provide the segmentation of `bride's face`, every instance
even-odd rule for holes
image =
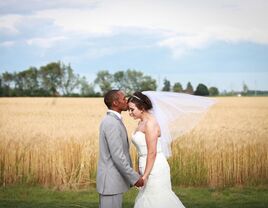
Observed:
[[[142,114],[142,110],[139,110],[134,103],[130,102],[128,103],[129,111],[129,115],[135,119],[140,119]]]

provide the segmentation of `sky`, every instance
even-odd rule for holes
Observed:
[[[11,72],[25,70],[31,66],[40,67],[54,61],[63,61],[66,65],[70,63],[75,72],[82,76],[86,76],[91,83],[96,77],[97,72],[101,70],[109,70],[111,74],[120,70],[135,69],[153,77],[161,88],[165,78],[171,81],[171,85],[178,81],[185,87],[189,80],[194,88],[201,82],[209,87],[216,86],[220,91],[227,90],[242,90],[243,82],[252,90],[268,90],[268,0],[140,0],[22,0],[0,0],[0,73],[7,71]]]

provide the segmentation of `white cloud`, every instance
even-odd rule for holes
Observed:
[[[1,46],[8,48],[13,46],[15,43],[14,41],[3,41],[5,42],[1,42],[0,45]]]
[[[188,52],[193,49],[200,49],[208,45],[210,38],[208,34],[200,34],[198,35],[184,35],[168,38],[164,40],[159,42],[158,45],[163,47],[167,47],[171,49],[173,53],[173,57],[176,58],[180,57]]]
[[[54,46],[61,41],[67,40],[69,38],[62,36],[58,36],[60,37],[43,38],[36,38],[30,39],[26,41],[27,44],[33,46],[37,46],[43,48],[50,48]]]
[[[34,2],[33,4],[26,4],[27,9],[36,9],[35,12],[26,15],[28,20],[33,19],[48,20],[55,31],[52,32],[56,39],[67,34],[77,34],[90,37],[103,36],[109,36],[120,33],[120,31],[134,28],[142,34],[145,31],[152,31],[162,37],[162,40],[155,44],[161,47],[169,47],[173,52],[174,57],[178,57],[188,52],[193,49],[198,49],[204,47],[209,43],[217,40],[234,42],[245,41],[263,44],[268,44],[268,1],[264,0],[205,0],[201,1],[191,0],[149,0],[145,1],[141,0],[112,0],[88,1],[84,0],[74,1],[66,1],[62,0],[48,1],[44,4],[42,0],[38,1],[28,0],[29,3]],[[20,25],[25,24],[25,21],[19,21],[20,17],[15,15],[5,15],[0,18],[0,28],[4,28],[14,33],[19,32]],[[35,43],[43,47],[51,47],[51,44],[57,42],[52,40],[44,40],[37,36],[36,39],[27,43]],[[10,4],[6,2],[4,6],[15,6],[16,1],[12,0]]]
[[[17,28],[18,24],[19,24],[22,17],[19,15],[6,15],[4,16],[0,16],[0,31],[1,31],[8,34],[18,34],[19,32],[19,30]]]
[[[94,5],[98,3],[98,0],[69,0],[45,0],[47,1],[39,0],[23,0],[23,4],[20,0],[10,0],[6,1],[0,1],[0,13],[2,14],[15,13],[29,13],[34,12],[40,10],[50,9],[57,8],[87,8],[94,7]]]
[[[78,9],[57,9],[55,10],[49,10],[37,12],[35,16],[39,18],[52,20],[54,24],[65,32],[80,33],[85,34],[85,33],[92,36],[98,36],[106,34],[111,34],[112,30],[111,26],[108,24],[103,23],[102,17],[98,17],[97,15],[92,15],[91,12],[87,11],[82,11]]]

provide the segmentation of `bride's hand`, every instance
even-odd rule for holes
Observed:
[[[144,185],[147,183],[148,179],[146,176],[142,176],[143,182],[144,180]]]

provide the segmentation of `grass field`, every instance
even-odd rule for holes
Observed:
[[[95,185],[96,165],[98,154],[98,126],[106,110],[101,98],[0,98],[0,185],[5,186],[13,184],[36,184],[58,188],[62,190],[87,188]],[[171,168],[172,182],[174,186],[201,186],[208,187],[255,186],[261,185],[267,187],[268,181],[268,97],[233,97],[231,98],[217,98],[217,104],[212,107],[204,118],[193,131],[183,136],[172,144],[173,155],[169,160]],[[123,113],[124,120],[130,135],[137,123]],[[135,165],[136,163],[136,153],[131,145],[131,154]]]
[[[0,207],[7,208],[12,208],[16,207],[23,208],[57,208],[61,207],[68,208],[75,208],[79,207],[96,208],[98,207],[98,196],[94,188],[90,188],[85,191],[58,191],[39,187],[17,186],[11,186],[7,188],[0,188]],[[236,208],[266,208],[268,205],[268,188],[237,188],[214,189],[210,188],[174,188],[175,193],[177,194],[185,206],[191,208],[225,208],[229,207]],[[124,195],[123,206],[125,208],[132,208],[138,191],[133,188]]]

